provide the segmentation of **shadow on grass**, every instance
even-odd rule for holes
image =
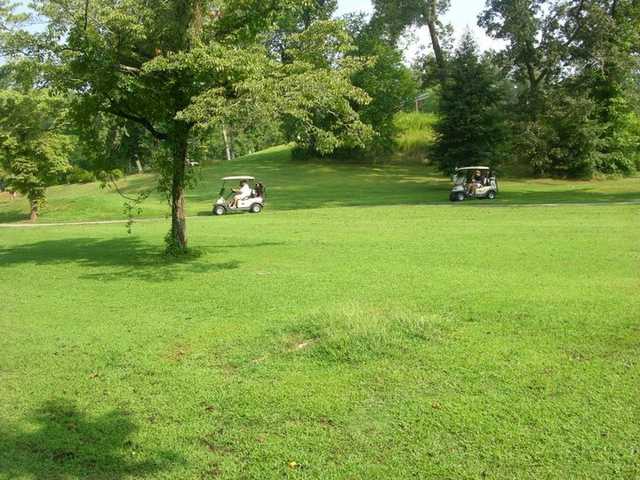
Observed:
[[[2,426],[0,430],[2,450],[0,454],[0,477],[7,478],[25,477],[41,479],[106,479],[141,478],[158,473],[184,461],[177,453],[163,451],[150,451],[135,444],[130,438],[138,429],[126,412],[113,411],[96,418],[90,418],[78,410],[70,401],[56,400],[47,402],[34,412],[30,420],[37,428],[20,431]]]
[[[50,240],[8,248],[0,249],[0,264],[10,265],[23,264],[45,265],[74,264],[95,269],[107,268],[106,270],[83,274],[80,278],[108,281],[129,278],[152,282],[173,281],[185,274],[202,274],[239,268],[240,262],[234,261],[215,263],[203,260],[204,251],[197,251],[182,258],[174,258],[163,255],[157,246],[147,244],[134,237],[123,237],[110,239],[80,238],[57,240]]]
[[[12,223],[25,221],[29,219],[29,215],[23,212],[15,211],[7,211],[5,212],[0,212],[0,223]]]
[[[265,180],[268,189],[267,208],[271,210],[285,211],[331,207],[345,207],[399,205],[410,205],[428,202],[447,201],[450,188],[448,182],[409,176],[391,179],[384,176],[352,174],[347,180],[334,182],[329,180],[317,181],[301,179],[299,184],[292,185],[290,181]],[[213,190],[204,193],[200,187],[199,191],[194,191],[189,194],[189,200],[198,203],[213,203],[218,192]],[[197,216],[212,215],[210,211],[198,211]]]
[[[530,205],[550,203],[565,203],[569,204],[592,203],[600,203],[604,204],[609,203],[632,202],[640,201],[640,191],[610,192],[603,192],[584,188],[586,189],[538,191],[508,191],[499,195],[499,202],[510,205]]]
[[[189,201],[212,204],[217,196],[220,182],[216,177],[226,174],[250,173],[267,185],[267,209],[279,211],[336,207],[399,206],[430,204],[448,204],[452,183],[450,179],[439,175],[433,168],[402,165],[388,165],[383,167],[352,165],[342,163],[310,161],[306,162],[290,161],[284,167],[281,162],[266,161],[262,163],[252,162],[258,156],[252,156],[241,162],[224,164],[215,172],[209,169],[198,186],[188,194]],[[506,179],[494,205],[531,205],[553,203],[580,204],[593,203],[631,202],[640,201],[640,185],[631,185],[624,191],[607,191],[607,184],[572,182],[569,186],[557,181],[534,181],[532,186],[526,180]],[[199,211],[198,216],[211,215],[206,211]]]

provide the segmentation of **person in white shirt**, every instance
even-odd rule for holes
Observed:
[[[238,206],[238,202],[245,199],[249,198],[252,194],[252,190],[247,181],[245,180],[240,182],[240,189],[233,189],[233,192],[236,194],[231,202],[230,207],[235,208]]]

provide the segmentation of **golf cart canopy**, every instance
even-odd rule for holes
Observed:
[[[241,180],[254,181],[256,177],[249,176],[228,176],[230,177],[225,177],[221,179],[224,181],[243,181]]]
[[[457,168],[456,171],[460,171],[477,170],[491,170],[491,168],[490,167],[482,166],[471,166],[469,167]]]

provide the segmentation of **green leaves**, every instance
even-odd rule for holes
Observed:
[[[45,203],[45,188],[69,168],[68,158],[74,145],[73,139],[60,131],[60,123],[64,114],[63,103],[60,99],[52,96],[46,91],[32,91],[25,94],[10,90],[0,90],[0,163],[5,171],[9,173],[8,181],[11,186],[27,196],[33,205],[40,207]]]
[[[434,153],[442,171],[449,173],[460,167],[480,164],[494,166],[504,159],[503,152],[508,135],[505,111],[505,92],[500,88],[498,72],[487,60],[479,58],[478,47],[469,33],[464,37],[461,45],[449,62],[447,78],[442,87],[440,106],[441,119],[436,126],[438,139]]]
[[[636,147],[639,137],[632,124],[637,117],[640,94],[638,78],[640,43],[640,3],[631,0],[609,1],[554,0],[548,3],[538,0],[490,0],[480,22],[493,37],[507,42],[507,48],[500,55],[502,65],[519,87],[519,103],[511,116],[518,136],[515,155],[521,162],[530,164],[536,173],[587,177],[597,173],[631,173],[635,170]]]

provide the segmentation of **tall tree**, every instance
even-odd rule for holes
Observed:
[[[555,7],[556,0],[549,2],[545,0],[488,0],[486,8],[479,18],[479,25],[485,28],[489,35],[506,43],[506,47],[501,56],[504,66],[510,70],[515,80],[526,88],[522,91],[523,110],[532,120],[544,109],[544,86],[554,81],[562,72],[563,65],[566,60],[568,45],[573,41],[576,31],[570,32],[564,29]]]
[[[24,93],[15,90],[5,89],[0,91],[0,166],[8,174],[5,179],[12,191],[17,191],[25,195],[29,200],[31,221],[35,221],[38,217],[40,209],[46,202],[46,187],[56,182],[61,174],[69,169],[68,159],[73,147],[73,139],[61,132],[62,112],[65,106],[63,101],[45,91],[29,91]]]
[[[311,27],[314,22],[330,20],[337,8],[337,0],[309,0],[297,3],[290,8],[284,10],[279,14],[274,23],[274,27],[267,36],[267,44],[274,55],[278,56],[282,62],[288,62],[292,60],[288,54],[292,35],[299,34]]]
[[[531,164],[538,173],[580,176],[589,176],[595,171],[628,173],[633,169],[632,152],[638,145],[633,104],[638,105],[636,95],[638,64],[638,33],[640,29],[639,2],[631,0],[489,0],[479,22],[492,37],[506,41],[506,48],[500,55],[504,68],[520,86],[520,102],[512,117],[518,131],[519,144],[515,154]]]
[[[460,45],[449,62],[447,79],[443,82],[440,104],[440,119],[436,126],[437,142],[434,151],[434,157],[443,171],[450,173],[458,167],[480,164],[496,165],[503,159],[508,133],[505,114],[505,94],[500,85],[500,74],[487,58],[480,58],[477,44],[471,34],[467,33],[463,38]]]
[[[402,52],[395,46],[383,41],[383,33],[378,22],[368,20],[363,14],[356,14],[347,18],[348,29],[354,40],[355,48],[351,55],[368,59],[366,66],[354,74],[353,83],[364,90],[371,98],[371,102],[360,109],[361,118],[374,129],[375,134],[367,148],[356,151],[351,150],[343,152],[351,157],[359,155],[370,155],[376,158],[390,152],[393,147],[397,131],[395,122],[396,114],[401,111],[408,105],[413,105],[417,90],[417,83],[410,68],[404,64]]]
[[[32,51],[51,66],[51,81],[59,88],[73,92],[88,110],[106,112],[142,126],[159,142],[166,144],[172,153],[170,160],[162,164],[160,185],[167,193],[170,200],[172,224],[167,239],[167,251],[178,254],[187,250],[185,193],[189,180],[187,157],[189,142],[195,126],[210,121],[222,122],[232,112],[252,106],[270,110],[273,114],[304,118],[309,108],[340,104],[339,119],[353,128],[354,136],[360,132],[358,117],[350,107],[352,98],[364,98],[342,75],[338,81],[332,68],[320,71],[310,62],[298,62],[294,68],[288,68],[270,59],[262,40],[280,14],[300,4],[293,0],[176,0],[167,2],[90,0],[39,0],[33,4],[37,14],[49,22],[44,34],[35,35]],[[320,100],[306,95],[309,89],[329,80],[334,88],[326,90]],[[325,143],[325,148],[334,148],[339,141]],[[289,90],[285,96],[281,88],[285,85]]]
[[[581,18],[575,18],[575,9],[567,9],[567,21],[581,26],[570,52],[570,58],[576,73],[567,83],[572,90],[582,89],[595,105],[592,116],[601,126],[600,142],[597,148],[596,169],[606,173],[628,173],[633,170],[640,155],[640,132],[637,127],[640,110],[640,86],[638,82],[640,69],[640,2],[629,0],[598,0],[590,2]]]
[[[450,0],[373,0],[376,20],[386,25],[392,39],[396,40],[408,27],[427,27],[429,32],[435,59],[441,77],[444,77],[446,70],[446,57],[442,42],[442,38],[447,32],[445,25],[441,22],[441,17],[450,8]]]

